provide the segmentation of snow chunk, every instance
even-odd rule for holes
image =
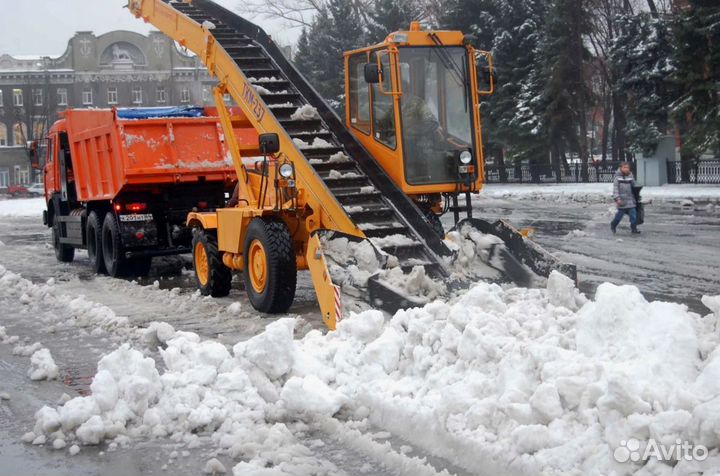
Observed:
[[[305,104],[297,109],[291,116],[291,120],[306,120],[319,119],[320,117],[316,108],[308,104]]]
[[[12,351],[13,355],[29,357],[42,348],[42,344],[40,342],[36,342],[30,345],[18,345],[14,347]]]
[[[576,288],[575,284],[570,278],[554,270],[553,270],[547,280],[547,288],[549,300],[553,305],[565,307],[571,310],[576,310],[588,301]]]
[[[69,449],[69,453],[72,457],[73,456],[77,455],[80,451],[80,447],[77,445],[72,445]]]
[[[210,458],[206,463],[203,470],[203,474],[225,474],[226,470],[225,466],[216,458]]]
[[[291,318],[283,318],[268,325],[264,332],[244,342],[240,342],[233,347],[234,356],[244,358],[251,362],[261,370],[272,380],[279,378],[289,372],[292,368],[294,357],[294,345],[293,336],[295,320]]]
[[[207,20],[206,20],[201,23],[202,28],[203,28],[207,30],[212,30],[216,28],[216,25],[213,23]]]
[[[97,415],[93,416],[84,423],[75,431],[78,438],[83,444],[90,445],[95,445],[100,443],[105,434],[105,426],[101,417]]]
[[[347,399],[343,394],[332,389],[317,377],[313,375],[303,377],[292,377],[284,384],[281,394],[281,398],[285,403],[286,407],[290,413],[300,416],[305,415],[318,415],[331,416],[338,412]]]
[[[51,380],[57,378],[59,374],[59,370],[52,357],[50,351],[46,348],[42,348],[31,355],[31,366],[28,372],[28,376],[33,380],[41,380],[46,379]]]

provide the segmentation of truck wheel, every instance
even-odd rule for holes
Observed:
[[[445,231],[442,223],[439,216],[433,211],[431,205],[428,203],[418,203],[418,206],[425,216],[433,229],[441,238],[445,238]]]
[[[101,232],[102,226],[100,219],[95,211],[93,211],[88,215],[86,230],[86,237],[88,256],[91,268],[97,273],[105,273],[105,264],[103,259],[102,236]]]
[[[61,231],[61,223],[55,218],[52,228],[52,236],[55,253],[57,260],[61,262],[72,262],[74,258],[75,250],[72,246],[60,243]]]
[[[297,271],[295,254],[293,248],[291,236],[287,227],[283,221],[265,220],[256,217],[251,222],[248,228],[244,245],[244,254],[245,260],[244,273],[245,289],[254,308],[259,311],[266,313],[282,313],[287,311],[293,302],[296,288]]]
[[[101,238],[102,246],[102,255],[106,271],[111,277],[118,277],[124,274],[126,267],[126,263],[122,251],[122,246],[118,224],[112,212],[107,212],[103,221]]]
[[[218,249],[217,240],[213,234],[201,229],[194,230],[192,243],[194,268],[197,283],[202,295],[209,295],[215,297],[223,297],[228,295],[231,289],[232,273],[230,269],[222,263],[222,257]]]

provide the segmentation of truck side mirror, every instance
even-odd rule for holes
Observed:
[[[277,133],[265,133],[260,135],[259,136],[259,147],[261,152],[265,155],[270,155],[275,154],[280,151],[280,147],[279,138]]]
[[[380,70],[378,65],[373,63],[368,63],[364,65],[364,78],[366,83],[371,84],[378,84],[380,81]]]

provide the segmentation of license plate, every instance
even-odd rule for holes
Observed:
[[[130,222],[145,221],[149,221],[153,220],[153,214],[127,214],[123,215],[119,215],[120,222]]]
[[[458,167],[459,173],[464,174],[468,173],[468,166],[466,165],[462,165]]]

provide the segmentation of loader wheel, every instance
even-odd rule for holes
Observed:
[[[434,231],[442,238],[446,237],[445,236],[445,231],[442,223],[439,216],[433,211],[429,203],[418,203],[418,206],[423,213],[423,214],[429,222]]]
[[[123,254],[121,239],[118,225],[114,215],[110,212],[105,215],[103,223],[101,236],[102,248],[102,255],[105,268],[108,274],[113,277],[118,277],[123,276],[127,268],[127,263]]]
[[[97,214],[93,211],[89,215],[87,220],[86,233],[87,248],[90,265],[94,272],[99,273],[105,273],[105,264],[103,259],[102,236],[101,232],[102,224]]]
[[[244,247],[244,255],[245,259],[244,274],[245,288],[251,303],[256,310],[266,313],[282,313],[287,311],[293,303],[296,288],[297,272],[296,259],[292,243],[292,239],[288,229],[284,222],[280,221],[255,218],[248,227]]]
[[[218,249],[217,240],[213,234],[201,229],[195,229],[193,235],[192,247],[193,251],[193,261],[196,278],[197,283],[202,295],[217,297],[227,296],[231,290],[232,273],[230,269],[223,263],[221,254]]]
[[[52,236],[55,253],[56,257],[58,261],[67,263],[72,262],[74,258],[75,250],[72,246],[60,243],[61,231],[61,223],[55,218],[52,228]]]

